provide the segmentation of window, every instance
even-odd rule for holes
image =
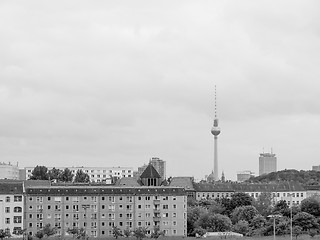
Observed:
[[[10,207],[5,207],[5,213],[10,213]]]
[[[43,201],[43,197],[36,197],[36,201],[40,203],[44,202]]]
[[[14,207],[14,212],[22,212],[22,208],[20,207]]]
[[[54,197],[54,201],[57,202],[61,202],[61,197]]]
[[[163,217],[169,217],[169,214],[167,213],[163,213]]]
[[[172,215],[173,218],[174,216],[174,218],[178,215],[174,212]]]
[[[168,209],[168,205],[163,205],[163,209]]]
[[[176,196],[173,196],[172,199],[173,200],[175,201],[176,200]]]
[[[146,200],[150,200],[150,196],[146,196],[145,199]]]
[[[177,207],[177,205],[175,203],[173,206],[173,209],[176,209]]]
[[[163,200],[168,200],[168,196],[164,196],[166,197],[163,197]]]
[[[14,196],[14,202],[22,202],[22,196]]]
[[[142,199],[140,195],[138,198],[138,200],[141,200]]]
[[[132,197],[130,196],[128,196],[127,199],[129,202],[132,202]]]
[[[10,202],[10,197],[8,195],[5,199],[6,202]]]
[[[5,222],[6,224],[10,224],[10,218],[5,218]]]
[[[100,200],[103,200],[104,202],[105,198],[104,196],[100,198],[102,199]]]
[[[33,215],[31,214],[29,214],[29,219],[32,219],[33,217]]]
[[[138,209],[141,209],[142,207],[142,205],[138,205]]]
[[[32,223],[29,223],[29,227],[32,228]]]
[[[176,226],[177,224],[177,222],[175,221],[173,221],[173,226]]]

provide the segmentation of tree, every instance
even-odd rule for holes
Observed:
[[[259,214],[254,217],[253,218],[250,222],[249,227],[250,227],[248,235],[251,236],[259,236],[264,235],[264,234],[266,230],[266,226],[267,222],[265,218],[265,217],[260,214]]]
[[[260,214],[266,217],[267,216],[271,214],[272,210],[273,200],[274,198],[272,193],[270,192],[261,192],[263,193],[259,194],[257,199],[253,201],[253,206],[257,209]]]
[[[117,240],[118,238],[119,237],[123,236],[123,235],[120,228],[116,226],[114,226],[112,230],[113,231],[113,235]]]
[[[208,214],[204,214],[206,215],[201,216],[197,222],[195,224],[198,228],[199,226],[202,228],[208,230],[206,231],[215,232],[221,232],[228,231],[231,229],[232,225],[231,220],[226,216],[219,214],[212,214],[214,215]]]
[[[57,170],[54,166],[54,168],[48,171],[48,175],[50,180],[55,180],[53,179],[58,180],[59,180],[62,172],[62,170],[58,169]]]
[[[195,224],[200,217],[208,213],[208,211],[206,208],[198,206],[194,207],[188,207],[187,214],[187,229],[188,235],[193,234],[195,226]]]
[[[244,220],[241,220],[239,221],[234,225],[233,230],[234,231],[238,233],[243,234],[244,236],[248,234],[249,230],[249,224],[248,222]]]
[[[65,168],[60,175],[59,180],[59,181],[64,182],[72,182],[74,175],[71,170],[70,170],[67,168]]]
[[[303,234],[302,227],[298,226],[293,226],[292,233],[294,234],[292,235],[296,237],[296,240],[300,234],[301,236],[302,232]]]
[[[320,216],[320,204],[319,200],[315,197],[310,197],[301,201],[301,210],[302,212],[306,212],[310,214],[311,214],[316,217]]]
[[[57,233],[57,231],[55,227],[51,227],[51,226],[50,224],[46,224],[43,229],[43,231],[42,229],[44,235],[48,237]]]
[[[279,201],[278,201],[274,207],[273,212],[275,214],[280,214],[284,216],[290,216],[290,209],[288,205],[285,200],[281,200]]]
[[[222,214],[224,213],[226,209],[221,203],[214,201],[212,201],[210,206],[208,208],[209,213],[213,214],[217,213]]]
[[[316,220],[314,216],[308,213],[304,212],[301,212],[297,214],[293,217],[293,225],[296,226],[300,226],[302,229],[302,231],[306,232],[311,229],[317,229],[319,225]]]
[[[245,193],[240,192],[238,193],[233,194],[231,198],[230,203],[232,210],[236,208],[237,207],[243,206],[252,205],[253,199],[249,195]]]
[[[49,178],[48,171],[47,167],[43,166],[39,166],[37,165],[33,170],[31,174],[33,175],[30,176],[30,180],[48,180]]]
[[[204,235],[206,232],[206,230],[201,227],[196,227],[194,230],[193,234],[198,238],[199,237],[205,236]]]
[[[79,228],[75,227],[71,228],[68,228],[67,231],[68,234],[72,234],[73,236],[73,238],[78,234],[79,230]]]
[[[242,206],[235,208],[231,215],[232,222],[235,223],[236,223],[241,220],[247,221],[249,223],[251,222],[253,218],[259,214],[255,207],[250,205],[246,205],[248,206]]]
[[[0,229],[0,239],[3,240],[5,238],[10,237],[10,233],[9,232],[2,229]]]
[[[161,231],[159,226],[155,226],[151,234],[151,238],[156,239],[157,239],[161,236],[164,236],[164,231]]]
[[[44,232],[42,230],[38,230],[40,231],[36,232],[35,236],[39,239],[42,239],[44,236]]]
[[[126,228],[123,233],[126,238],[130,237],[132,233],[132,231],[128,228]]]
[[[145,238],[147,233],[147,229],[144,227],[138,227],[140,228],[136,228],[133,232],[134,237],[135,237],[139,240],[141,240]]]
[[[75,176],[74,182],[83,183],[89,183],[90,181],[90,176],[86,173],[85,173],[80,169],[78,169]]]

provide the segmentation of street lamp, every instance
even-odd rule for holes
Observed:
[[[276,232],[275,223],[275,219],[278,218],[282,217],[282,215],[278,214],[272,214],[274,215],[269,215],[266,217],[274,219],[273,220],[273,225],[274,235],[273,233],[274,237],[274,240],[276,239]]]

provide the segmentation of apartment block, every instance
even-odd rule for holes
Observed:
[[[84,228],[90,237],[105,237],[112,236],[112,230],[113,226],[119,227],[122,231],[128,228],[133,230],[138,227],[147,227],[149,232],[156,226],[165,231],[166,236],[186,236],[187,232],[187,196],[184,188],[168,187],[121,187],[101,186],[97,187],[89,186],[84,187],[74,186],[39,187],[26,189],[25,218],[27,232],[32,235],[44,227],[48,223],[58,228],[58,234],[65,235],[68,228],[78,227],[79,228]]]
[[[75,175],[78,170],[82,170],[83,172],[88,174],[91,182],[97,182],[95,183],[104,182],[108,184],[111,184],[111,180],[112,178],[133,177],[133,168],[131,167],[86,167],[80,166],[82,167],[55,167],[55,168],[63,170],[63,169],[68,168]],[[25,176],[26,179],[20,179],[22,180],[26,180],[31,178],[34,167],[27,167],[24,169],[25,173],[26,174],[20,173],[20,176]],[[48,170],[50,170],[54,167],[48,167]]]
[[[14,236],[18,234],[23,228],[24,223],[23,220],[24,207],[23,200],[23,183],[10,182],[6,181],[4,182],[0,182],[0,229],[4,229],[7,232]]]

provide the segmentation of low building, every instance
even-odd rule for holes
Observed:
[[[23,184],[24,183],[20,182],[0,181],[0,229],[2,229],[9,233],[15,237],[16,237],[20,234],[22,229],[24,225],[23,218],[24,211],[23,192]]]
[[[237,172],[237,181],[239,182],[243,182],[251,178],[251,177],[255,177],[254,172],[247,170],[243,171],[241,171]]]
[[[174,187],[183,187],[187,193],[188,199],[196,199],[196,191],[194,187],[194,181],[193,177],[174,177],[170,179],[169,186]]]
[[[113,178],[114,179],[118,179],[124,177],[133,177],[133,168],[131,167],[86,167],[83,166],[79,167],[54,167],[57,169],[63,170],[63,169],[67,168],[75,175],[78,170],[82,170],[85,173],[89,175],[90,179],[91,182],[95,182],[97,183],[104,182],[107,184],[111,184]],[[19,176],[25,176],[26,179],[22,179],[22,180],[26,180],[31,178],[34,167],[27,167],[24,169],[25,173],[25,174],[21,172]],[[47,167],[50,171],[53,167]]]
[[[36,187],[26,189],[26,226],[27,232],[32,235],[49,223],[58,229],[58,234],[65,236],[68,228],[78,227],[79,228],[84,228],[90,237],[107,237],[113,235],[112,230],[114,226],[119,227],[122,231],[128,228],[133,230],[139,227],[148,227],[149,234],[155,226],[159,226],[161,230],[165,231],[165,236],[186,236],[187,232],[187,198],[186,193],[183,188],[169,187],[158,187],[154,186],[150,187],[121,187],[101,186],[97,187],[89,186],[84,187],[74,186],[58,187]]]

